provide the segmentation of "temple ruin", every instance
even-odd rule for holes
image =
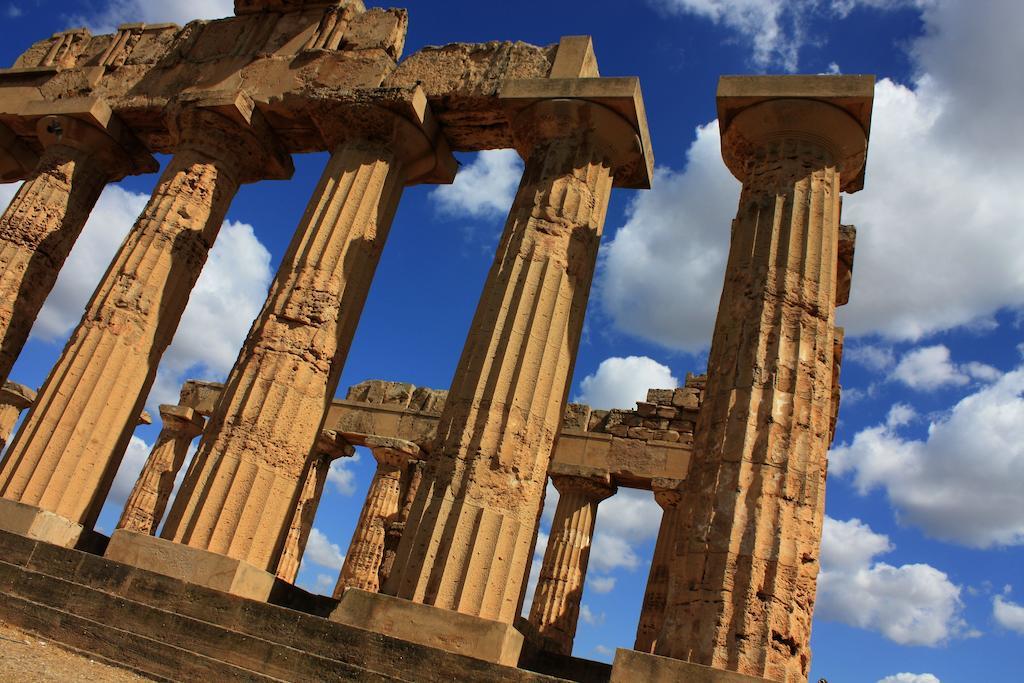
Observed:
[[[126,24],[108,36],[77,28],[37,42],[0,75],[0,182],[23,182],[0,221],[0,438],[7,446],[0,468],[0,618],[149,676],[175,680],[806,681],[823,518],[827,452],[835,432],[843,338],[834,311],[849,298],[856,231],[841,224],[841,193],[862,189],[874,85],[872,76],[722,77],[717,98],[724,162],[743,185],[707,369],[677,388],[653,388],[638,406],[608,411],[566,403],[611,190],[650,188],[654,161],[638,78],[601,76],[590,38],[569,36],[546,48],[518,42],[455,43],[402,56],[408,19],[404,9],[367,9],[361,0],[235,0],[235,17],[186,24]],[[458,168],[452,153],[515,148],[526,167],[448,391],[375,379],[334,398],[393,216],[407,185],[452,183]],[[161,432],[109,540],[94,529],[169,342],[239,186],[291,178],[293,154],[330,154],[312,197],[226,383],[186,382],[177,405],[159,406]],[[663,511],[633,650],[619,649],[612,667],[571,657],[598,507],[621,487],[651,490]],[[170,155],[151,198],[97,288],[64,351],[38,392],[8,380],[30,329],[104,186],[128,176],[159,171],[154,154]],[[310,595],[293,585],[332,460],[351,456],[357,446],[370,449],[377,468],[332,597]],[[547,481],[561,493],[531,608],[521,617]],[[195,439],[200,445],[172,502],[173,484]]]

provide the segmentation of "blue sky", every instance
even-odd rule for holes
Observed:
[[[647,193],[615,192],[571,395],[600,407],[628,407],[651,386],[668,386],[703,368],[721,285],[728,230],[740,190],[720,160],[714,96],[718,75],[733,73],[873,73],[879,77],[865,191],[845,199],[844,221],[859,227],[852,302],[838,314],[847,331],[843,409],[830,469],[823,562],[814,635],[812,681],[825,676],[832,683],[966,683],[1019,678],[1024,631],[1024,333],[1024,233],[1014,222],[1024,213],[1020,66],[1024,61],[1024,4],[1011,0],[677,0],[516,2],[411,0],[407,54],[425,45],[459,41],[516,40],[549,45],[563,35],[592,34],[603,75],[639,75],[642,81],[659,170],[655,189]],[[403,200],[342,379],[343,387],[372,377],[443,388],[449,383],[522,166],[512,153],[464,155],[463,172],[451,188],[411,187]],[[189,377],[224,379],[326,159],[321,154],[298,157],[292,181],[262,183],[240,191],[148,403],[174,402],[179,382]],[[616,647],[631,647],[660,513],[649,493],[624,491],[602,504],[575,653],[608,661]],[[11,378],[36,387],[44,380],[99,277],[155,183],[156,175],[127,180],[106,190]],[[230,14],[228,0],[98,0],[61,3],[17,0],[0,3],[7,38],[0,43],[0,61],[9,64],[34,40],[84,22],[99,31],[129,21],[177,21]],[[305,587],[330,591],[372,473],[372,458],[365,453],[334,468],[299,579]],[[109,532],[160,425],[137,431],[99,525]],[[546,532],[555,499],[550,495],[542,533]],[[0,185],[4,205],[16,188]]]

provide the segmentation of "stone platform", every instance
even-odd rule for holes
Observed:
[[[770,683],[766,679],[712,668],[692,663],[620,648],[616,652],[610,683]]]
[[[555,683],[566,680],[445,652],[325,619],[339,603],[289,586],[276,586],[270,598],[272,604],[245,599],[75,550],[71,550],[0,531],[0,619],[77,650],[159,680],[274,681],[413,681],[427,683],[458,681],[489,683]]]

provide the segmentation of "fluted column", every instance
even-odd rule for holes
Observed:
[[[355,588],[374,593],[379,589],[379,573],[383,558],[387,525],[395,519],[399,512],[402,473],[411,459],[418,455],[419,449],[414,444],[398,439],[374,437],[374,443],[369,446],[377,462],[377,468],[349,547],[334,593],[334,598],[340,598],[346,588]]]
[[[341,117],[330,136],[338,142],[279,269],[263,311],[254,323],[231,373],[198,454],[199,466],[171,513],[163,538],[237,559],[269,572],[276,569],[309,452],[335,391],[404,185],[417,176],[420,157],[433,158],[435,148],[411,122],[397,115],[377,111],[372,130]]]
[[[187,108],[173,116],[172,127],[177,137],[176,153],[167,166],[144,212],[140,215],[88,305],[84,315],[0,466],[0,496],[59,515],[73,524],[91,526],[98,515],[155,376],[160,358],[169,344],[239,184],[262,178],[267,160],[276,150],[265,139],[222,115],[206,109]],[[291,160],[274,156],[277,170]]]
[[[383,588],[392,571],[400,542],[405,530],[411,509],[421,482],[425,464],[424,460],[417,459],[409,462],[402,475],[401,488],[401,500],[397,516],[386,525],[386,534],[384,544],[383,555],[378,573],[379,579],[380,592],[384,592]]]
[[[542,649],[562,655],[571,655],[578,619],[599,503],[617,491],[606,475],[602,478],[572,474],[551,473],[551,481],[559,493],[559,497],[529,618],[540,636]]]
[[[277,577],[290,583],[294,583],[297,577],[308,539],[313,527],[318,507],[332,463],[336,458],[354,455],[354,449],[342,440],[337,439],[335,433],[322,434],[318,441],[295,509],[276,572]]]
[[[693,455],[680,509],[664,626],[656,646],[657,654],[776,681],[806,681],[810,662],[809,641],[818,570],[833,384],[833,337],[841,190],[847,188],[863,166],[867,135],[858,120],[842,108],[851,96],[844,93],[845,100],[773,99],[745,107],[723,127],[723,153],[731,169],[743,183],[709,361],[707,389],[697,425]],[[816,97],[838,81],[825,80],[806,97]]]
[[[574,100],[547,100],[529,107],[516,120],[515,127],[526,167],[455,374],[439,424],[436,440],[386,590],[397,597],[510,624],[520,612],[526,575],[533,548],[552,446],[561,423],[608,203],[622,140],[631,146],[637,135],[630,124],[602,106]]]
[[[162,426],[161,431],[128,499],[116,528],[154,535],[162,519],[172,492],[175,479],[183,464],[193,439],[203,432],[205,419],[191,408],[174,405],[160,405]]]
[[[105,185],[130,173],[157,170],[155,160],[137,167],[130,156],[110,132],[69,116],[49,116],[40,120],[37,129],[45,150],[36,168],[20,188],[0,220],[0,384],[5,380],[28,338],[32,325],[54,285],[60,270],[81,232]]]
[[[634,649],[642,652],[653,653],[663,624],[669,580],[670,566],[674,555],[672,545],[675,539],[676,527],[679,523],[678,506],[682,497],[679,480],[655,479],[653,485],[654,498],[662,509],[662,517],[653,555],[640,615]]]
[[[31,406],[36,399],[36,392],[22,385],[8,381],[4,381],[0,390],[0,451],[2,451],[11,435],[22,411]]]

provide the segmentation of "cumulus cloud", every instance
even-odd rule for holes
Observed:
[[[608,358],[602,361],[595,372],[583,378],[580,384],[581,392],[576,400],[590,405],[596,408],[620,408],[633,409],[637,401],[644,401],[649,388],[676,388],[680,382],[672,373],[671,369],[648,357],[629,356]]]
[[[962,399],[948,411],[931,422],[924,439],[905,438],[900,429],[908,422],[905,406],[898,406],[885,423],[864,429],[832,451],[829,472],[839,476],[849,476],[862,496],[877,488],[885,491],[901,522],[919,527],[933,537],[977,548],[1024,544],[1024,492],[1019,483],[1024,480],[1024,368],[1019,368]]]
[[[589,577],[588,575],[586,583],[588,588],[599,594],[606,594],[612,592],[614,589],[617,581],[616,577],[604,576],[597,576]]]
[[[327,478],[327,482],[331,484],[338,493],[345,496],[351,496],[355,494],[356,488],[356,480],[355,473],[349,467],[360,460],[360,455],[358,451],[353,455],[354,456],[336,459],[331,463]]]
[[[878,681],[878,683],[942,683],[937,677],[929,673],[922,674],[904,673],[893,674]]]
[[[822,543],[822,567],[819,575],[816,617],[879,632],[887,638],[901,645],[935,646],[962,634],[966,626],[961,616],[963,606],[960,599],[961,587],[953,584],[945,573],[927,564],[908,564],[897,567],[874,560],[877,556],[891,551],[893,547],[887,536],[875,532],[857,518],[845,522],[825,518]]]
[[[542,567],[544,552],[545,554],[549,536],[544,530],[540,529],[538,531],[534,554],[531,564],[522,611],[521,612],[522,616],[528,617],[536,591],[536,588],[539,581],[539,574]],[[547,510],[547,504],[545,504],[545,510]],[[549,520],[546,524],[550,524]]]
[[[943,344],[916,349],[904,355],[892,372],[892,377],[913,389],[922,390],[934,390],[947,385],[961,386],[968,383],[971,378],[952,363],[949,349]]]
[[[515,150],[491,150],[479,152],[470,164],[460,169],[453,184],[439,186],[431,191],[430,196],[442,214],[452,216],[466,216],[476,218],[502,217],[508,213],[523,172],[523,163]]]
[[[587,604],[582,604],[579,617],[583,623],[593,626],[600,626],[606,621],[606,615],[603,611],[599,614],[595,614]]]
[[[607,574],[617,569],[636,570],[642,565],[637,546],[657,536],[662,512],[650,492],[621,488],[617,493],[600,504],[595,525],[595,535],[590,560],[591,571]]]
[[[995,596],[993,600],[993,616],[997,623],[1006,628],[1024,636],[1024,606],[1017,604],[1006,599],[1002,596]]]
[[[182,25],[195,19],[212,19],[233,16],[234,12],[233,0],[161,0],[157,3],[150,0],[110,0],[102,10],[83,17],[76,17],[75,21],[87,25],[94,33],[106,33],[114,31],[120,24],[138,22],[151,23],[174,22]]]
[[[1024,171],[1016,148],[1005,141],[1024,138],[1024,118],[1018,115],[1024,100],[1021,90],[999,86],[1017,79],[1016,65],[1024,61],[1024,42],[1017,39],[1017,27],[1024,23],[1024,3],[972,4],[938,0],[923,4],[924,37],[914,42],[911,51],[917,75],[909,86],[884,79],[877,83],[866,189],[845,199],[843,221],[858,225],[857,261],[850,302],[839,314],[849,338],[875,333],[894,340],[917,340],[929,334],[967,324],[989,323],[1000,308],[1019,309],[1024,303],[1024,231],[1006,230],[1006,217],[1024,212]],[[730,224],[740,191],[720,159],[717,122],[699,128],[683,171],[659,170],[655,188],[634,198],[626,222],[610,244],[600,274],[599,289],[604,307],[619,329],[667,347],[692,351],[708,346],[727,253]],[[724,18],[728,1],[659,0],[666,5],[719,7]],[[746,5],[774,5],[782,3],[749,1]]]
[[[152,449],[152,445],[133,435],[131,439],[111,488],[110,492],[106,500],[105,505],[116,511],[119,516],[125,504]]]
[[[307,561],[325,568],[340,572],[345,558],[338,544],[334,543],[322,532],[314,526],[310,533],[303,557],[303,564]]]

